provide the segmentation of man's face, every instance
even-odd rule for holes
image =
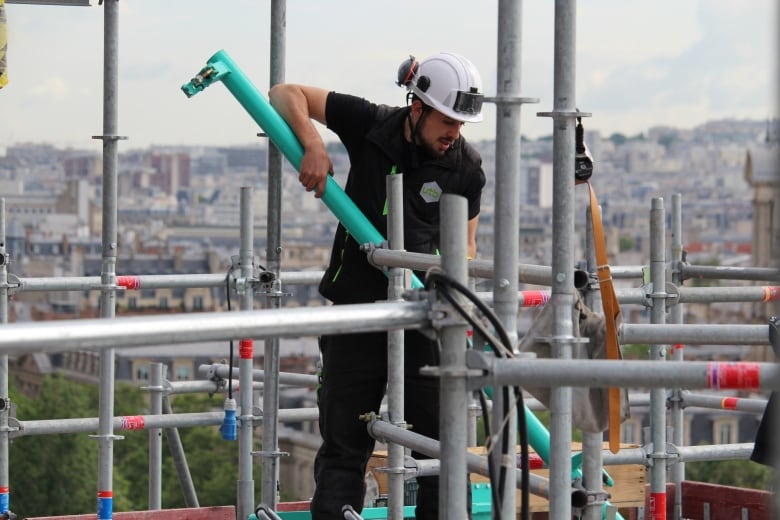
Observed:
[[[429,109],[428,114],[422,117],[422,105],[420,105],[416,111],[418,127],[417,132],[417,136],[420,145],[424,146],[433,156],[440,157],[444,155],[460,136],[460,132],[464,123],[449,117],[434,109]]]

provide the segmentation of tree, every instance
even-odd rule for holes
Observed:
[[[13,441],[9,450],[11,509],[21,517],[71,514],[94,510],[96,506],[96,494],[95,477],[97,469],[97,451],[95,442],[82,434],[63,434],[59,435],[22,437]],[[97,409],[97,389],[71,382],[59,376],[45,378],[39,397],[35,400],[12,396],[25,420],[49,419],[86,416],[81,413],[90,407]]]
[[[771,490],[771,486],[773,477],[771,468],[751,461],[739,460],[725,460],[719,461],[687,462],[685,466],[687,480],[754,489]]]
[[[98,442],[87,433],[20,437],[12,442],[9,452],[11,510],[20,517],[92,513],[96,510],[98,457]],[[218,426],[181,429],[180,434],[200,506],[235,504],[238,473],[238,442],[222,440]],[[17,407],[19,418],[24,421],[47,419],[96,417],[98,408],[98,386],[71,381],[56,375],[45,378],[39,395],[35,400],[24,397],[11,388],[10,394]],[[113,442],[113,511],[148,510],[148,430],[113,432],[125,438]],[[117,382],[115,389],[115,416],[143,415],[148,413],[148,396],[146,392],[127,383]],[[167,509],[185,506],[176,471],[166,443],[163,443],[162,480],[162,507]],[[203,412],[222,408],[223,396],[183,395],[175,397],[174,411],[179,412]],[[254,464],[254,481],[260,480],[260,464]]]
[[[609,139],[614,145],[619,146],[623,144],[628,140],[626,136],[624,134],[620,133],[613,133],[609,138]]]
[[[236,504],[236,482],[238,478],[238,441],[227,441],[222,439],[218,426],[208,427],[182,429],[179,431],[193,483],[201,506],[225,505]],[[185,507],[184,500],[176,471],[166,442],[164,443],[163,454],[163,507],[168,508]],[[171,400],[173,411],[181,413],[202,412],[217,408],[222,409],[224,398],[220,396],[188,395],[180,395]],[[253,464],[254,480],[260,480],[260,464]]]
[[[618,242],[619,244],[619,251],[622,252],[634,250],[636,247],[636,239],[633,237],[625,235],[621,235]]]

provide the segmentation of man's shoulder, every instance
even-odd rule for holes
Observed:
[[[481,155],[477,149],[472,145],[462,136],[459,140],[459,145],[460,155],[463,161],[468,164],[475,165],[481,165],[482,160]]]
[[[403,108],[382,104],[377,104],[356,95],[331,92],[328,97],[326,112],[328,123],[345,130],[359,128],[359,132],[366,132],[371,128],[381,127],[385,123],[399,117],[399,113],[403,111]]]
[[[369,111],[374,112],[377,119],[381,119],[401,110],[401,107],[393,106],[382,104],[378,104],[359,96],[333,91],[328,94],[327,103],[332,109]]]

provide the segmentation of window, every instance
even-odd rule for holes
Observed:
[[[136,374],[136,380],[140,381],[144,381],[149,380],[149,367],[145,365],[137,367]]]
[[[732,444],[737,442],[738,434],[738,424],[736,418],[727,418],[717,418],[713,420],[713,444]]]
[[[189,371],[190,373],[189,367],[185,366],[177,366],[176,369],[176,380],[189,380]]]
[[[629,444],[641,444],[641,436],[642,428],[641,421],[637,418],[627,418],[621,425],[621,442]]]

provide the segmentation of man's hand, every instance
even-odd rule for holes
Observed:
[[[276,84],[269,92],[270,103],[274,107],[290,126],[303,147],[304,151],[299,170],[299,180],[307,191],[315,191],[316,197],[321,198],[324,193],[328,173],[332,171],[332,163],[328,155],[323,141],[318,131],[312,123],[312,119],[326,126],[325,113],[328,91],[322,88],[291,84]]]
[[[310,151],[306,149],[302,158],[299,173],[299,180],[308,192],[315,191],[316,198],[322,198],[326,187],[327,175],[333,171],[332,163],[325,149],[319,148]]]

